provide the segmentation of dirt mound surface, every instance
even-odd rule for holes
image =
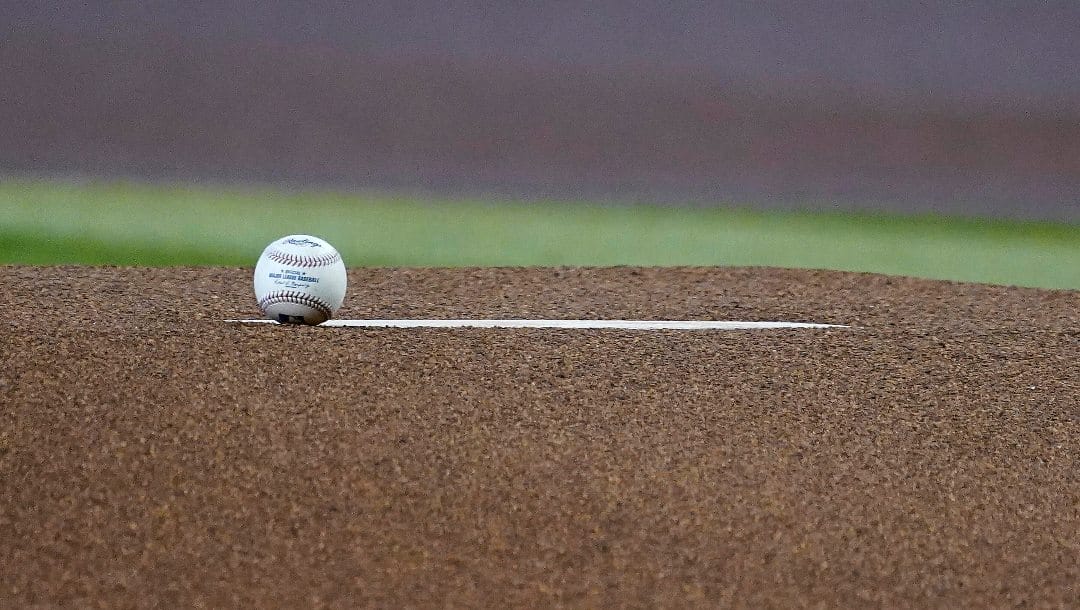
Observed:
[[[924,281],[873,275],[763,269],[353,269],[343,317],[504,317],[791,320],[853,324],[852,330],[693,332],[534,330],[377,330],[233,325],[221,320],[257,316],[248,269],[3,268],[0,397],[0,605],[323,606],[526,606],[861,605],[966,607],[1076,605],[1080,567],[1080,293]]]

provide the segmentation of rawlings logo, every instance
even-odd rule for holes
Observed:
[[[283,241],[283,243],[290,245],[308,247],[321,247],[321,244],[305,238],[302,239],[290,238]]]

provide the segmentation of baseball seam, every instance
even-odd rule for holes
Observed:
[[[316,297],[302,293],[293,291],[277,291],[266,294],[259,300],[258,305],[265,315],[268,306],[275,304],[285,302],[298,304],[310,307],[320,312],[327,319],[332,318],[332,310],[329,304],[322,300]]]
[[[282,264],[294,267],[305,268],[326,266],[334,264],[341,261],[340,254],[336,252],[315,256],[303,256],[274,250],[267,253],[266,256],[269,260]]]

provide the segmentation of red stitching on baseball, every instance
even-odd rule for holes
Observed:
[[[285,302],[299,304],[310,307],[317,310],[329,320],[332,316],[332,311],[329,305],[324,301],[306,294],[293,291],[276,291],[264,295],[259,301],[258,305],[265,315],[268,306],[275,304]]]
[[[278,263],[295,267],[317,267],[331,265],[341,260],[340,254],[335,252],[316,256],[303,256],[274,250],[267,253],[267,258]]]

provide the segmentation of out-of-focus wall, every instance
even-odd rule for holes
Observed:
[[[831,2],[769,3],[640,2],[403,2],[333,3],[233,0],[199,8],[168,2],[83,3],[70,7],[27,1],[7,4],[0,19],[0,172],[295,183],[533,197],[554,196],[666,201],[730,201],[767,206],[859,207],[1080,220],[1080,5],[1075,3]]]

